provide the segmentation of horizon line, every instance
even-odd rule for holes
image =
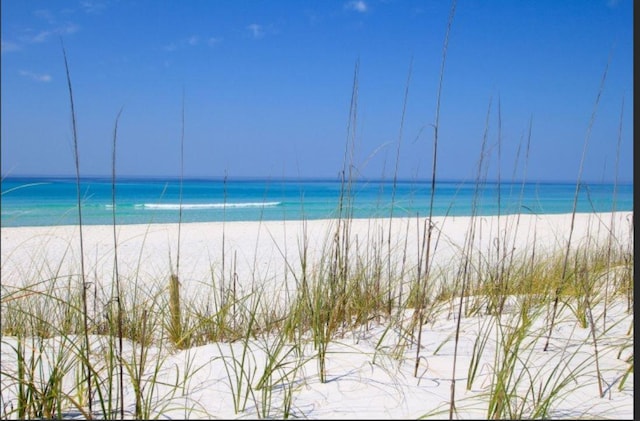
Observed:
[[[245,181],[260,181],[293,182],[297,181],[308,182],[337,182],[341,180],[337,177],[332,177],[324,175],[318,176],[286,176],[276,177],[272,176],[244,175],[234,176],[194,175],[182,177],[183,180],[196,181]],[[473,180],[450,178],[442,178],[435,183],[480,183],[525,184],[545,183],[552,184],[556,183],[569,184],[577,184],[578,180],[556,179],[540,179],[524,180],[520,179],[510,180],[487,179],[481,180]],[[76,175],[72,174],[17,174],[13,175],[3,175],[0,179],[0,183],[7,179],[76,179]],[[116,177],[116,181],[139,180],[151,181],[156,180],[179,181],[181,177],[177,175],[121,175]],[[371,177],[358,177],[352,181],[359,182],[394,182],[393,178]],[[414,182],[419,183],[433,182],[431,178],[419,178],[399,177],[394,180],[400,183]],[[112,180],[112,175],[89,174],[80,176],[80,180]],[[616,180],[581,180],[580,184],[615,184]],[[617,184],[633,184],[633,180],[624,180],[617,180]]]

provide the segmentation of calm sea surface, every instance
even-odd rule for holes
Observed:
[[[340,216],[340,198],[343,197],[342,216],[350,215],[354,218],[424,216],[429,214],[431,182],[402,181],[395,184],[391,181],[359,181],[347,186],[332,180],[278,180],[256,179],[231,180],[215,179],[190,179],[182,181],[182,206],[180,179],[119,179],[115,187],[115,209],[112,198],[113,189],[110,178],[88,178],[81,181],[82,213],[83,225],[112,224],[114,211],[117,224],[139,224],[178,222],[181,212],[183,222],[321,219]],[[486,215],[518,213],[571,213],[577,185],[558,183],[500,183],[491,183],[437,182],[432,212],[434,216],[457,215]],[[78,224],[78,218],[76,182],[74,178],[7,178],[1,181],[1,226],[37,226]],[[614,210],[633,211],[633,184],[609,184],[589,183],[580,186],[577,207],[578,212],[608,212]]]

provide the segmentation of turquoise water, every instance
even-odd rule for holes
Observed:
[[[195,179],[184,180],[182,184],[182,212],[180,204],[180,179],[119,179],[115,187],[115,221],[120,224],[178,222],[181,212],[183,222],[320,219],[339,216],[340,192],[347,188],[337,180]],[[437,182],[432,215],[471,215],[474,208],[477,215],[490,215],[514,213],[568,213],[572,212],[576,184],[567,183],[500,183],[500,189],[496,183]],[[76,180],[72,178],[16,178],[6,177],[1,182],[1,226],[34,226],[78,224]],[[351,191],[348,209],[354,218],[428,215],[431,191],[431,182],[400,181],[402,182],[378,181],[355,181],[350,187]],[[633,184],[623,184],[616,187],[612,184],[593,183],[580,185],[577,212],[606,212],[614,210],[632,211],[633,207]],[[82,212],[83,225],[109,224],[113,222],[112,188],[111,179],[88,178],[81,181]]]

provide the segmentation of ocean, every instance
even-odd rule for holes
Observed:
[[[118,179],[114,189],[110,178],[83,178],[80,182],[82,222],[87,225],[112,224],[114,216],[117,224],[147,224],[185,222],[323,219],[344,216],[356,218],[383,217],[424,217],[429,215],[431,199],[431,181],[362,180],[343,185],[340,180],[314,179],[293,180],[253,179],[184,179],[134,178]],[[572,212],[576,187],[574,183],[471,182],[437,181],[432,210],[432,216],[491,215],[521,213],[539,214]],[[76,178],[32,177],[5,177],[1,183],[1,227],[64,225],[74,225],[78,223]],[[582,183],[579,190],[576,212],[633,211],[633,184]],[[112,200],[115,190],[115,208]]]

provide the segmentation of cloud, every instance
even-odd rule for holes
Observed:
[[[18,51],[21,49],[19,45],[13,42],[1,40],[1,52],[4,53],[9,52]]]
[[[37,33],[37,34],[30,37],[26,38],[27,42],[34,43],[41,43],[45,41],[53,34],[54,34],[54,31],[52,31],[45,30]]]
[[[212,47],[218,44],[222,41],[222,39],[217,37],[210,37],[207,41],[208,46]]]
[[[197,35],[192,35],[187,38],[182,39],[177,41],[171,42],[163,46],[162,49],[168,52],[173,52],[179,50],[183,50],[189,48],[196,47],[202,44],[205,44],[211,47],[221,42],[221,38],[214,37],[204,38]]]
[[[81,7],[87,14],[98,14],[102,12],[107,6],[105,2],[92,0],[84,0],[79,3]]]
[[[27,77],[35,81],[40,82],[50,82],[52,79],[50,75],[48,74],[39,74],[28,71],[21,70],[19,73],[22,76]]]
[[[264,30],[262,26],[254,23],[255,24],[251,24],[246,27],[250,32],[253,38],[256,39],[262,38],[264,35]]]
[[[67,35],[72,34],[78,31],[79,27],[71,22],[66,24],[50,30],[43,30],[35,34],[29,34],[22,37],[22,41],[29,43],[41,43],[47,41],[51,36],[56,35]]]
[[[353,0],[346,3],[345,6],[346,9],[351,10],[362,13],[365,13],[368,9],[367,4],[362,0]]]
[[[178,48],[178,46],[174,43],[173,42],[168,44],[163,47],[164,50],[170,52],[176,51]]]
[[[54,16],[49,10],[44,9],[40,9],[33,12],[34,16],[47,21],[49,24],[53,24],[57,21],[56,20]]]
[[[75,24],[71,23],[67,23],[66,25],[55,29],[54,32],[57,34],[63,34],[61,35],[68,34],[72,34],[78,31],[79,30],[79,26]]]
[[[39,44],[47,42],[52,38],[73,34],[79,31],[80,27],[75,23],[67,21],[63,22],[59,22],[53,13],[46,9],[37,9],[31,14],[41,22],[31,27],[17,27],[7,30],[11,32],[8,36],[3,36],[1,49],[2,53],[17,51],[26,49],[32,44]],[[10,40],[5,39],[10,38]]]
[[[78,25],[67,20],[61,20],[55,15],[61,15],[68,14],[68,12],[64,12],[54,13],[47,9],[38,9],[32,12],[34,17],[46,22],[44,29],[39,30],[30,28],[24,29],[18,38],[25,43],[41,43],[46,41],[52,36],[69,35],[76,32],[80,29]],[[83,8],[86,2],[88,8],[88,1],[81,1],[80,3]]]
[[[177,41],[171,42],[163,46],[162,49],[168,52],[172,52],[186,49],[198,46],[202,44],[205,44],[211,47],[221,42],[221,38],[214,37],[204,38],[197,35],[192,35],[187,38],[182,39]]]

